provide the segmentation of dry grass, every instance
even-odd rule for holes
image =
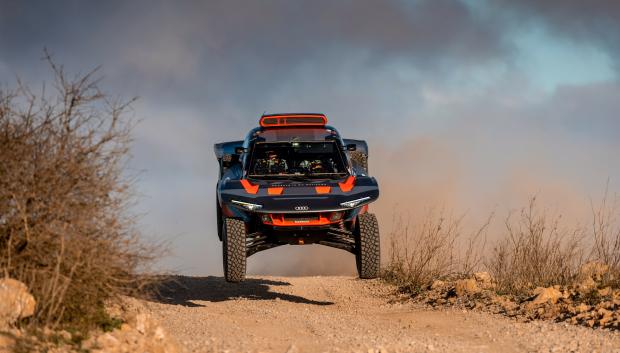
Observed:
[[[592,217],[591,240],[593,243],[589,258],[609,266],[609,271],[603,280],[616,288],[620,287],[620,220],[618,217],[620,214],[620,200],[617,195],[610,197],[608,192],[606,191],[604,196],[598,207],[592,206]]]
[[[97,88],[96,70],[85,75],[69,78],[60,66],[55,65],[48,54],[47,58],[56,77],[51,94],[44,87],[36,93],[20,82],[14,90],[0,90],[0,201],[0,273],[25,282],[37,300],[36,314],[30,323],[36,326],[63,327],[76,332],[85,332],[93,327],[105,325],[109,320],[103,309],[104,301],[139,289],[145,280],[138,273],[158,254],[153,246],[142,243],[132,218],[127,215],[127,207],[132,200],[130,180],[123,175],[123,167],[127,159],[131,125],[125,114],[131,102],[112,101]]]
[[[604,279],[605,286],[620,287],[620,227],[618,198],[605,196],[600,205],[592,208],[592,225],[590,229],[570,223],[558,216],[550,216],[545,210],[538,207],[536,197],[531,198],[530,203],[518,213],[511,213],[505,220],[503,233],[499,234],[492,247],[486,248],[486,235],[492,216],[477,231],[465,238],[460,219],[445,219],[443,212],[429,212],[422,222],[413,226],[397,218],[394,229],[390,235],[390,257],[382,277],[408,291],[416,294],[437,279],[466,276],[476,271],[488,271],[494,279],[499,293],[523,294],[538,286],[571,285],[580,280],[580,267],[587,262],[598,262],[609,268]]]
[[[479,248],[484,246],[484,233],[488,225],[488,222],[467,239],[466,251],[461,252],[456,249],[463,235],[461,224],[463,217],[450,217],[443,211],[429,210],[421,222],[412,226],[410,220],[404,221],[401,217],[395,218],[393,230],[389,236],[390,246],[390,259],[383,272],[383,277],[389,281],[398,285],[405,290],[416,293],[433,282],[433,280],[443,278],[458,272],[470,272],[481,260]]]
[[[565,285],[573,282],[576,278],[583,260],[583,231],[580,227],[573,229],[562,229],[560,225],[561,217],[549,217],[545,211],[538,210],[536,206],[536,198],[532,198],[528,207],[521,210],[519,217],[515,218],[513,214],[509,215],[505,222],[506,233],[493,249],[486,263],[487,268],[496,281],[499,291],[513,293],[520,293],[539,286],[546,287],[554,285]]]

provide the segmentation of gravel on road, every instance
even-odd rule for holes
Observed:
[[[350,277],[251,277],[239,284],[226,283],[221,277],[194,277],[178,276],[161,291],[161,298],[147,303],[148,310],[159,319],[165,329],[191,352],[365,352],[620,352],[620,333],[544,321],[526,323],[492,314],[454,309],[432,309],[409,301],[395,300],[395,289],[379,280],[361,280]]]

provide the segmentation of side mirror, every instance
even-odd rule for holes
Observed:
[[[356,144],[347,144],[346,146],[346,150],[349,151],[356,151],[357,147],[356,149]]]
[[[235,154],[240,155],[246,152],[246,149],[242,147],[236,147],[235,150]]]

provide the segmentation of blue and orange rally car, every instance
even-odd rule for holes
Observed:
[[[218,235],[223,244],[223,264],[226,281],[239,282],[245,278],[247,257],[257,252],[283,245],[319,244],[346,250],[356,255],[356,263],[360,278],[374,278],[378,276],[380,265],[380,239],[377,219],[374,214],[368,212],[368,204],[378,199],[379,193],[377,181],[369,175],[367,166],[368,148],[365,141],[342,139],[337,130],[327,124],[327,117],[322,114],[274,114],[261,116],[258,127],[251,130],[243,140],[215,144],[214,148],[219,165],[219,179],[217,185],[217,219]]]

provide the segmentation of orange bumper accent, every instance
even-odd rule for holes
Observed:
[[[305,219],[301,218],[293,219],[286,219],[284,214],[269,214],[271,221],[267,222],[263,221],[263,223],[275,226],[320,226],[327,225],[340,222],[342,219],[342,212],[340,217],[332,222],[330,219],[330,213],[320,213],[316,219]]]

